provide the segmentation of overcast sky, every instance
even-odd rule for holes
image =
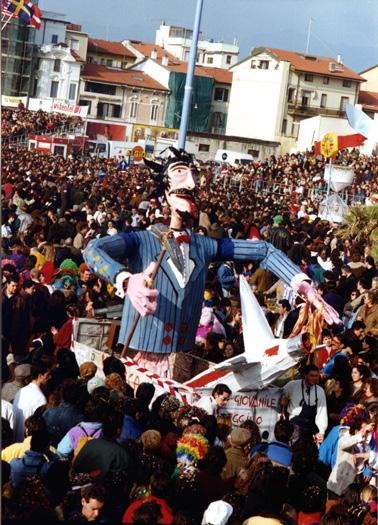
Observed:
[[[248,56],[251,47],[268,46],[297,51],[305,51],[306,46],[309,18],[313,18],[309,52],[325,56],[334,56],[341,54],[345,64],[358,72],[378,63],[378,0],[204,0],[201,30],[204,36],[230,43],[237,37],[240,48],[240,59]],[[113,40],[132,39],[154,42],[155,32],[163,19],[167,24],[192,27],[197,0],[67,0],[39,0],[39,8],[66,14],[69,21],[81,24],[84,30],[94,37]]]

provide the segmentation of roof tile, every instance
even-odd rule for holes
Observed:
[[[355,80],[362,82],[366,80],[361,76],[348,68],[342,64],[338,64],[336,59],[327,57],[323,57],[309,54],[290,51],[269,47],[265,47],[265,49],[273,54],[280,60],[289,62],[296,70],[310,73]],[[329,71],[329,64],[331,63],[335,64],[338,69],[337,71]],[[310,57],[313,59],[306,59],[306,57]]]
[[[148,89],[164,91],[168,91],[168,89],[141,71],[131,70],[119,70],[106,67],[106,66],[94,64],[85,64],[81,76],[85,79],[99,82],[137,87]]]
[[[135,59],[135,54],[124,46],[123,46],[121,42],[111,41],[98,39],[94,39],[90,38],[88,41],[88,52],[114,55],[126,57],[130,57]]]

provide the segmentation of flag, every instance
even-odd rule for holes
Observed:
[[[9,10],[9,0],[2,0],[2,15],[5,17],[12,17],[14,13],[12,13],[14,12]]]
[[[346,107],[346,112],[349,125],[356,131],[360,133],[369,139],[373,141],[378,142],[378,121],[374,120],[368,116],[365,112],[349,103]]]
[[[336,142],[334,146],[337,151],[350,147],[356,147],[362,145],[366,140],[365,136],[359,133],[355,134],[341,136],[335,136]],[[317,141],[314,145],[315,149],[315,155],[322,155],[321,146],[321,141]]]
[[[30,25],[32,16],[32,11],[30,7],[25,4],[24,0],[9,0],[8,6],[8,10],[13,13],[14,18],[18,18],[26,25]]]
[[[33,3],[30,0],[27,4],[27,6],[31,9],[32,15],[32,17],[30,22],[32,26],[33,26],[37,29],[39,29],[41,25],[41,19],[42,13],[38,6]]]

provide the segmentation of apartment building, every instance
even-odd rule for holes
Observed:
[[[299,123],[304,119],[319,115],[335,117],[345,117],[345,108],[348,103],[357,104],[361,84],[365,81],[363,77],[345,66],[340,57],[336,59],[267,47],[254,48],[249,57],[229,69],[234,73],[230,100],[226,134],[281,142],[283,151],[289,151],[295,144],[298,134]]]
[[[151,77],[141,71],[127,70],[119,70],[102,65],[92,63],[84,65],[81,75],[79,99],[79,105],[88,107],[88,118],[116,121],[126,121],[130,123],[136,123],[160,126],[164,125],[165,112],[169,90]]]
[[[203,39],[200,33],[197,50],[197,64],[212,67],[228,69],[237,63],[239,52],[239,48],[237,44],[237,39],[235,39],[233,44],[228,44],[221,41],[215,41],[212,39]],[[163,21],[156,33],[155,44],[161,47],[183,61],[188,61],[191,47],[193,31],[183,27],[166,25]]]

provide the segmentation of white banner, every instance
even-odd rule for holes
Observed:
[[[233,426],[239,426],[247,420],[253,420],[258,426],[261,433],[265,431],[269,431],[269,439],[273,439],[273,433],[274,427],[279,418],[281,412],[280,407],[280,400],[282,393],[282,389],[278,388],[266,388],[261,390],[253,391],[239,392],[233,395],[230,400],[221,412],[223,414],[230,414]]]
[[[31,98],[30,98],[29,101],[28,105],[28,109],[32,111],[37,111],[41,110],[43,111],[50,112],[51,111],[52,103],[52,99]]]
[[[53,112],[82,117],[82,118],[87,116],[89,106],[82,106],[71,104],[69,104],[54,100],[52,104],[52,108],[51,111]]]
[[[88,112],[88,106],[80,106],[73,104],[65,103],[58,100],[48,99],[34,98],[29,99],[28,109],[34,111],[42,110],[48,112],[61,113],[69,115],[78,116],[83,118],[87,116]]]
[[[25,106],[27,102],[27,97],[15,97],[2,95],[1,98],[1,104],[2,106],[13,107],[17,107],[20,102],[22,102]]]

